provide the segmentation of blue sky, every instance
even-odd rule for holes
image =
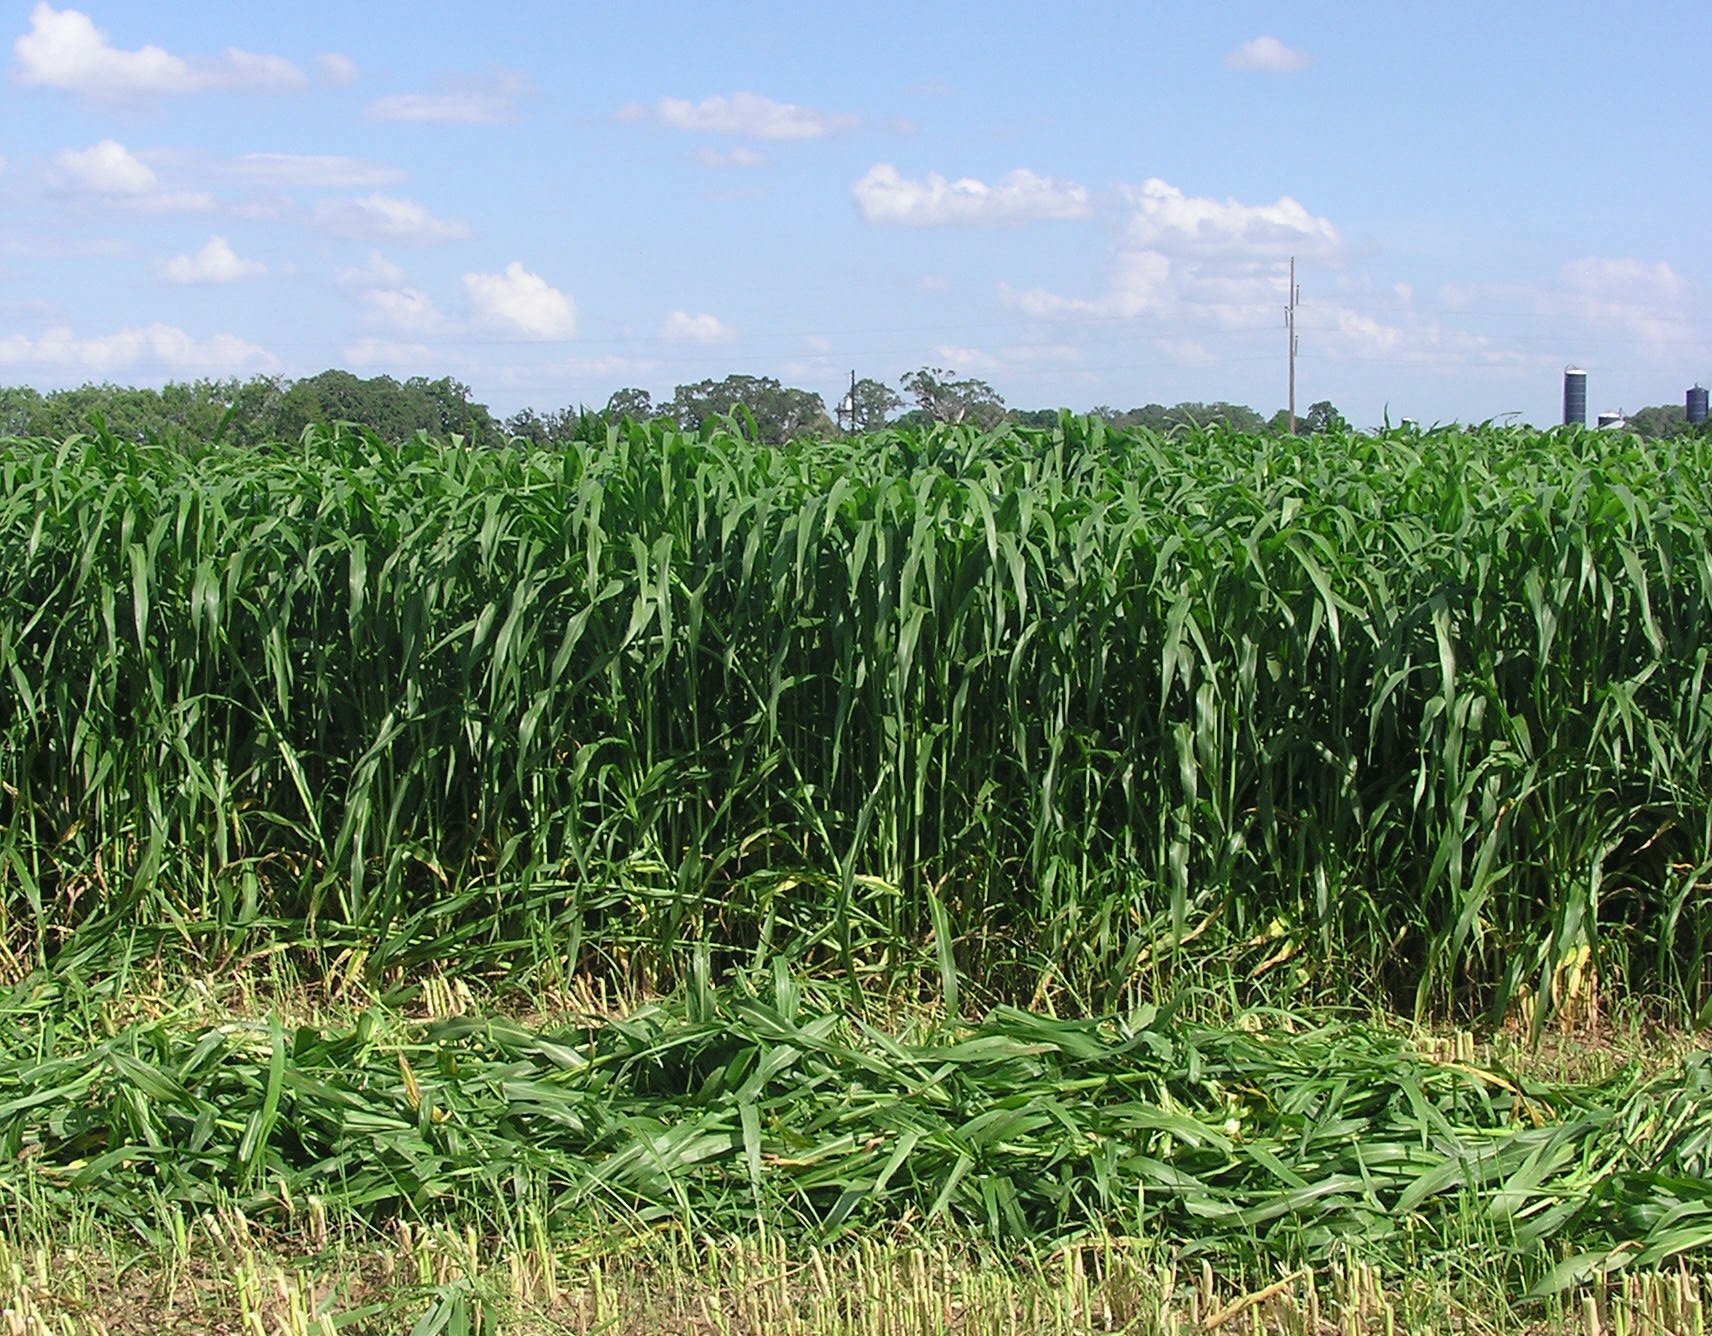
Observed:
[[[1690,382],[1712,380],[1705,86],[1712,64],[1712,19],[1703,2],[1679,5],[863,4],[310,3],[270,7],[189,1],[65,6],[0,3],[7,71],[0,102],[0,382],[54,386],[347,369],[363,374],[457,376],[498,413],[600,403],[622,385],[668,397],[674,384],[743,371],[836,396],[851,370],[889,382],[924,364],[986,379],[1018,408],[1228,399],[1271,413],[1286,402],[1286,266],[1298,259],[1298,406],[1329,398],[1360,426],[1382,419],[1555,421],[1565,363],[1588,367],[1590,411],[1679,401]]]

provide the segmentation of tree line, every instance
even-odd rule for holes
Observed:
[[[172,382],[156,390],[103,383],[46,392],[22,386],[0,386],[0,436],[62,438],[99,424],[118,437],[131,440],[172,439],[252,444],[295,439],[311,424],[344,421],[360,423],[388,439],[401,439],[422,431],[438,438],[457,436],[476,444],[497,445],[518,439],[545,446],[604,435],[609,421],[667,419],[691,431],[711,418],[733,416],[764,443],[943,422],[991,428],[1005,422],[1044,427],[1056,421],[1059,409],[1012,409],[988,382],[932,366],[901,376],[897,390],[874,378],[858,379],[831,413],[820,395],[764,376],[730,375],[676,386],[670,398],[656,402],[647,389],[621,388],[600,407],[580,405],[549,411],[527,408],[501,419],[472,397],[471,387],[453,378],[362,376],[334,369],[297,380],[265,376]],[[1244,432],[1288,429],[1283,409],[1268,420],[1249,407],[1223,402],[1186,402],[1124,409],[1101,405],[1091,411],[1114,426],[1155,429],[1221,425]],[[1332,403],[1321,401],[1298,418],[1299,434],[1338,430],[1346,424]]]

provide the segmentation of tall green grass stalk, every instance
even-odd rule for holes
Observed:
[[[630,423],[558,452],[381,440],[344,426],[261,450],[134,445],[105,435],[0,444],[0,897],[12,946],[43,961],[94,935],[149,928],[210,959],[279,941],[376,974],[430,960],[557,978],[592,970],[640,983],[681,972],[699,942],[716,973],[774,956],[858,973],[917,968],[930,935],[966,990],[1101,1011],[1158,983],[1210,973],[1239,995],[1334,996],[1376,987],[1421,1010],[1502,1011],[1525,992],[1546,1010],[1614,987],[1707,1005],[1712,753],[1712,459],[1704,442],[1490,428],[1285,439],[1209,431],[1166,438],[1065,416],[1053,429],[942,429],[762,448],[723,428],[700,436]]]

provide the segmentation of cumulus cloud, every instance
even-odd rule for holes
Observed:
[[[1313,215],[1296,200],[1286,195],[1269,204],[1248,205],[1231,198],[1223,200],[1189,195],[1159,178],[1152,178],[1128,195],[1134,209],[1127,230],[1127,240],[1132,247],[1174,254],[1244,258],[1296,256],[1334,261],[1343,250],[1343,239],[1331,220]]]
[[[1083,218],[1091,211],[1089,192],[1083,187],[1018,168],[991,184],[972,178],[949,179],[935,172],[921,179],[904,178],[893,165],[882,163],[871,168],[854,186],[854,196],[864,217],[872,223],[917,226],[965,225],[972,226]]]
[[[1307,67],[1311,59],[1305,52],[1291,48],[1275,37],[1263,35],[1247,41],[1226,55],[1224,62],[1227,67],[1236,69],[1266,71],[1295,71]]]
[[[656,120],[667,127],[688,131],[726,134],[761,140],[794,141],[818,139],[856,127],[860,122],[857,116],[824,112],[792,103],[780,102],[752,92],[738,92],[731,95],[713,95],[697,103],[670,97],[660,99],[655,108]],[[634,104],[620,109],[620,119],[635,119]]]
[[[71,371],[79,374],[104,375],[119,371],[215,374],[276,368],[280,362],[271,352],[238,336],[223,334],[199,340],[177,326],[155,323],[96,337],[78,338],[69,328],[55,327],[38,336],[16,335],[0,337],[0,365]]]
[[[259,262],[240,258],[223,236],[213,235],[198,252],[173,258],[162,266],[162,275],[167,281],[177,284],[225,284],[266,273],[266,266]]]
[[[354,189],[394,184],[402,180],[406,173],[392,166],[340,155],[271,153],[248,153],[234,159],[226,169],[234,177],[281,187]]]
[[[1277,323],[1279,309],[1287,299],[1289,259],[1296,255],[1333,268],[1343,263],[1343,242],[1337,226],[1287,196],[1266,205],[1192,196],[1156,177],[1126,195],[1133,209],[1109,261],[1107,291],[1094,297],[1067,297],[1040,289],[1009,295],[1027,313],[1042,317],[1080,315],[1196,322],[1227,330],[1264,328]]]
[[[109,139],[85,149],[63,149],[54,158],[54,173],[60,185],[70,190],[94,196],[105,203],[143,211],[204,211],[213,208],[213,197],[205,192],[163,192],[153,169],[116,141]]]
[[[490,326],[544,340],[567,339],[574,334],[576,323],[575,303],[570,296],[554,288],[538,275],[526,270],[520,262],[513,261],[499,274],[468,273],[463,276],[464,287],[482,322]]]
[[[370,237],[412,243],[438,243],[469,236],[469,226],[461,221],[440,219],[421,204],[405,198],[376,193],[364,197],[321,201],[314,211],[314,221],[323,228],[339,235],[356,238]]]
[[[217,57],[181,57],[150,43],[134,50],[117,49],[87,15],[75,9],[57,10],[44,0],[32,9],[29,30],[14,42],[14,76],[25,86],[54,88],[110,102],[141,96],[179,95],[219,90],[264,91],[298,88],[307,82],[302,70],[285,58],[228,48]]]
[[[324,53],[316,57],[316,67],[317,73],[323,83],[334,86],[345,86],[355,82],[359,74],[358,66],[354,60],[347,56],[339,53]]]
[[[155,172],[117,141],[106,139],[86,149],[63,149],[56,155],[55,162],[65,179],[80,188],[100,194],[146,194],[157,189],[158,179]]]
[[[1132,208],[1108,258],[1105,290],[1089,296],[1070,296],[1038,288],[1020,292],[1002,289],[1005,298],[1029,315],[1046,319],[1092,318],[1148,321],[1161,331],[1160,351],[1179,365],[1200,365],[1208,355],[1206,340],[1215,336],[1272,335],[1288,297],[1290,257],[1311,261],[1322,276],[1321,294],[1307,313],[1315,348],[1327,355],[1395,356],[1404,351],[1412,330],[1371,314],[1359,281],[1347,277],[1345,246],[1338,227],[1288,196],[1262,204],[1190,195],[1162,180],[1153,179],[1124,194]],[[1356,296],[1354,302],[1337,299],[1339,288]]]
[[[659,333],[662,338],[677,341],[712,343],[728,340],[735,336],[735,330],[713,315],[705,313],[693,314],[680,310],[674,310],[663,320]]]

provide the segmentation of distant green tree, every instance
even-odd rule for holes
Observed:
[[[983,380],[971,378],[957,378],[953,372],[938,368],[923,367],[902,377],[900,383],[905,392],[931,421],[947,423],[969,423],[986,428],[996,426],[1005,416],[1004,400],[993,387]]]
[[[33,388],[22,386],[0,386],[0,437],[32,437],[46,434],[41,428],[44,410],[43,396]]]
[[[821,396],[805,390],[784,386],[775,378],[731,375],[717,381],[709,379],[692,384],[677,386],[665,411],[687,430],[699,429],[708,419],[730,414],[739,405],[746,407],[754,419],[761,443],[779,444],[802,437],[827,434],[834,429]]]
[[[424,377],[413,377],[403,382],[404,402],[403,414],[408,425],[402,435],[409,435],[420,429],[438,437],[457,434],[474,443],[487,444],[497,440],[499,425],[485,405],[473,401],[471,386],[448,376],[430,380]]]
[[[527,408],[510,416],[500,424],[500,435],[507,440],[522,440],[541,447],[557,447],[580,441],[605,440],[605,420],[602,414],[579,406],[543,413]]]
[[[1220,401],[1209,402],[1183,401],[1169,407],[1155,402],[1134,409],[1119,410],[1103,404],[1090,411],[1114,427],[1140,428],[1158,432],[1220,425],[1244,432],[1259,432],[1267,426],[1266,421],[1254,410],[1246,406]]]
[[[1690,430],[1687,420],[1685,403],[1648,406],[1624,415],[1628,428],[1647,439],[1666,439],[1685,434]]]
[[[278,398],[274,431],[280,439],[295,440],[308,425],[348,421],[368,428],[386,440],[402,440],[421,430],[440,438],[456,434],[475,444],[492,444],[500,438],[500,428],[484,405],[470,401],[470,387],[449,377],[432,380],[418,376],[401,383],[385,375],[365,379],[343,370],[331,369],[288,385]]]
[[[851,391],[847,392],[854,432],[866,432],[880,429],[904,406],[904,399],[882,382],[871,378],[861,378],[856,381]]]
[[[1169,424],[1175,427],[1201,427],[1224,426],[1240,432],[1258,432],[1264,428],[1266,422],[1251,408],[1222,401],[1209,402],[1186,401],[1173,406],[1168,412]]]
[[[1346,430],[1348,425],[1343,416],[1330,401],[1322,400],[1312,404],[1309,408],[1300,430],[1307,434],[1313,435]]]
[[[640,422],[649,421],[659,415],[647,390],[634,387],[624,387],[613,393],[607,402],[604,413],[609,420],[616,421],[628,418]]]

